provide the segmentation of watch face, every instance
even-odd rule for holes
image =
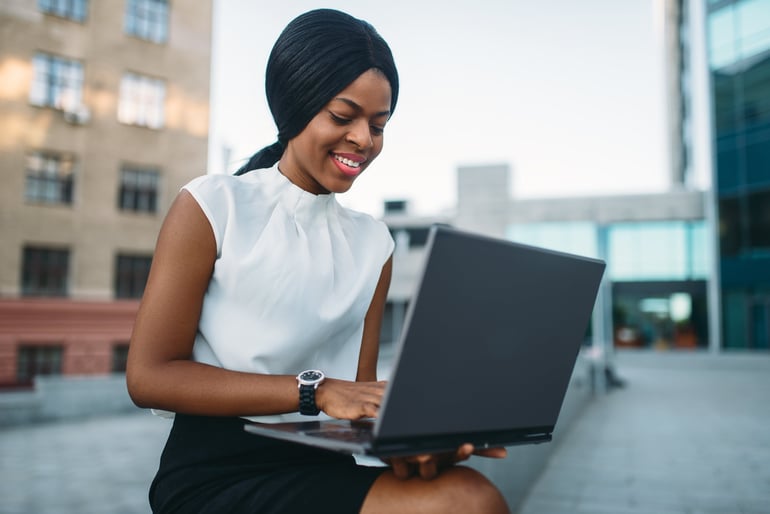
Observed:
[[[305,383],[314,383],[323,379],[325,375],[321,371],[317,370],[308,370],[303,372],[298,376],[299,380]]]
[[[303,380],[312,381],[314,381],[321,378],[322,374],[319,372],[315,370],[310,370],[302,373],[300,376]]]

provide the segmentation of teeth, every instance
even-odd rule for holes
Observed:
[[[335,159],[349,167],[355,168],[359,167],[361,163],[359,162],[354,161],[338,155],[334,155]]]

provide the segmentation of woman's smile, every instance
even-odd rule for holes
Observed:
[[[367,160],[360,156],[352,154],[345,154],[331,153],[331,157],[336,166],[345,174],[352,177],[355,177],[363,171],[362,164]]]

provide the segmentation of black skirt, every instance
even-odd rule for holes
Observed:
[[[236,418],[194,416],[177,414],[161,458],[159,469],[150,488],[150,503],[154,513],[311,513],[357,514],[372,484],[386,468],[359,466],[351,456],[248,434],[243,430],[244,420]]]

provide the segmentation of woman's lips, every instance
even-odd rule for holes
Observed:
[[[359,175],[363,169],[362,165],[365,161],[365,159],[358,155],[352,154],[345,154],[331,153],[330,155],[333,162],[343,174],[352,177]]]

